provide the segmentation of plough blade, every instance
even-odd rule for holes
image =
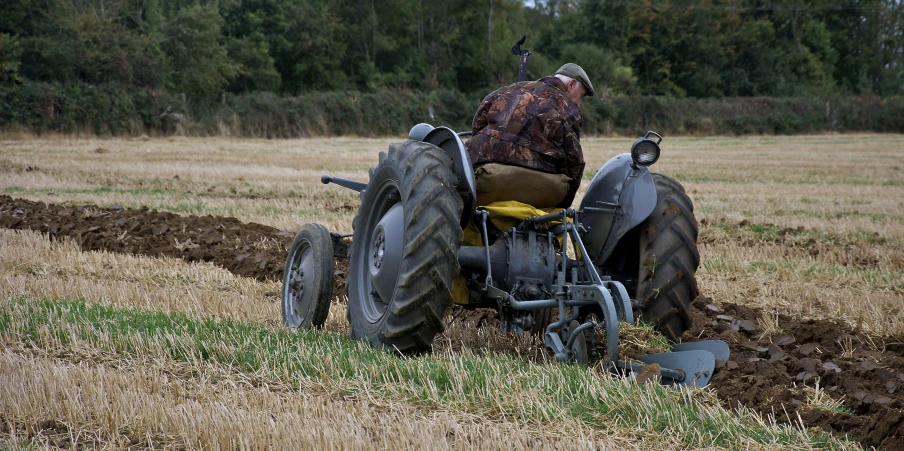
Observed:
[[[730,351],[727,343],[721,340],[707,340],[695,342],[679,343],[672,346],[672,351],[674,352],[698,350],[703,350],[711,352],[717,360],[727,361],[729,359]]]
[[[712,377],[715,367],[715,357],[712,352],[704,350],[691,350],[677,352],[643,355],[635,358],[647,364],[657,363],[660,367],[660,375],[662,379],[662,384],[668,386],[692,386],[703,387],[707,385]]]

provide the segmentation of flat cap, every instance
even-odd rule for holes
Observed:
[[[587,95],[591,96],[595,95],[595,91],[586,72],[578,65],[573,63],[566,63],[557,70],[555,74],[558,75],[563,75],[579,81],[584,85],[587,91]]]

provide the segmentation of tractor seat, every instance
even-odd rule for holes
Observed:
[[[532,169],[495,163],[487,163],[476,168],[474,172],[476,187],[477,206],[485,206],[496,201],[516,201],[527,204],[540,209],[557,207],[567,195],[571,178],[563,174],[551,174]]]

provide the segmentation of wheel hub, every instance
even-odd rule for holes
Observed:
[[[297,303],[298,298],[300,298],[303,294],[305,286],[304,279],[304,272],[301,267],[298,267],[296,271],[294,272],[292,282],[292,286],[293,294]]]
[[[384,258],[386,243],[385,230],[381,228],[377,231],[377,235],[375,238],[372,246],[373,250],[373,255],[372,266],[378,273],[382,266]]]
[[[382,217],[375,227],[367,252],[367,265],[372,284],[383,304],[388,304],[393,297],[398,280],[404,246],[404,211],[402,205],[398,203],[390,208]]]

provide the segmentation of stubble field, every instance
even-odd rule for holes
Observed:
[[[855,448],[859,446],[904,450],[904,135],[843,135],[802,137],[666,138],[662,159],[652,168],[682,182],[695,202],[702,264],[697,275],[702,297],[695,304],[695,328],[684,339],[718,337],[730,343],[734,356],[707,390],[679,391],[609,379],[596,370],[553,364],[538,344],[466,322],[452,322],[430,355],[407,359],[380,353],[348,340],[344,306],[338,298],[324,331],[289,332],[280,327],[278,282],[288,243],[301,224],[318,221],[334,232],[349,233],[358,203],[357,193],[318,181],[323,173],[361,180],[392,139],[318,139],[283,141],[208,139],[8,139],[0,142],[0,438],[7,447],[272,448],[585,448]],[[585,139],[586,183],[603,161],[628,149],[632,139]],[[345,275],[338,267],[337,290]]]

